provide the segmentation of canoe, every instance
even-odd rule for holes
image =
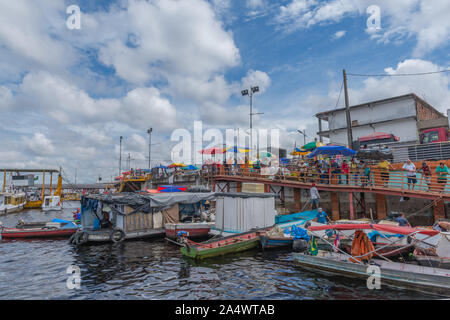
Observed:
[[[247,232],[218,239],[213,239],[200,243],[194,242],[188,239],[184,246],[179,249],[184,256],[196,259],[201,259],[225,255],[231,253],[236,253],[252,249],[258,247],[259,243],[259,232],[254,230]]]
[[[270,236],[261,234],[260,238],[261,246],[264,249],[278,248],[285,247],[291,247],[293,243],[293,237],[282,237]]]
[[[43,238],[65,237],[69,237],[76,232],[79,228],[70,228],[62,229],[41,227],[35,228],[6,228],[6,227],[1,230],[1,238],[8,239]]]
[[[449,270],[404,263],[393,262],[389,262],[379,259],[372,259],[373,265],[360,264],[349,262],[348,256],[338,253],[319,250],[318,255],[314,256],[301,253],[293,253],[293,258],[296,264],[305,269],[314,272],[323,271],[348,277],[364,279],[366,282],[372,274],[367,267],[378,266],[380,269],[380,282],[382,288],[385,285],[399,287],[429,293],[434,293],[447,296],[450,296],[450,274]]]

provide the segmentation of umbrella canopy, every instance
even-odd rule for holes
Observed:
[[[290,155],[298,156],[302,156],[307,155],[312,152],[308,150],[298,149],[300,148],[295,148],[294,151],[291,152]]]
[[[219,148],[215,147],[217,148],[210,148],[204,149],[200,151],[198,151],[202,154],[211,154],[209,155],[216,154],[222,154],[226,151],[225,150],[224,148]]]
[[[267,152],[263,151],[265,152],[260,152],[259,155],[259,157],[264,158],[268,158],[272,157],[272,153],[268,152]]]
[[[187,165],[181,163],[173,163],[166,168],[184,167]]]
[[[251,150],[248,148],[244,148],[236,146],[232,147],[230,147],[224,150],[227,152],[242,153],[247,153]]]
[[[290,159],[286,158],[282,158],[281,157],[280,162],[284,164],[289,164],[290,163]]]
[[[356,152],[348,148],[341,146],[324,146],[316,148],[312,153],[308,154],[308,158],[312,158],[317,156],[320,155],[327,155],[331,156],[338,155],[348,156],[352,156],[356,154]]]
[[[182,170],[198,170],[199,168],[195,166],[191,165],[187,165],[189,166],[182,167]]]
[[[304,150],[306,151],[307,150],[313,150],[319,147],[324,146],[323,144],[317,141],[313,141],[309,143],[308,143],[300,148]]]

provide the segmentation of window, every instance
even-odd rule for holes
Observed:
[[[421,135],[421,143],[431,143],[437,141],[439,141],[439,135],[438,131],[429,131],[431,132],[427,132]]]

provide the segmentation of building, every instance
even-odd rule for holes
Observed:
[[[443,126],[448,127],[448,118],[428,103],[416,95],[412,93],[404,95],[381,100],[374,101],[349,107],[352,126],[353,142],[359,138],[365,136],[378,132],[390,133],[399,138],[399,143],[417,143],[419,136],[419,131],[430,127]],[[323,138],[328,138],[330,143],[342,145],[348,145],[347,128],[346,109],[342,108],[319,113],[315,114],[318,119],[320,141],[323,142]],[[324,131],[322,121],[328,122],[328,128]]]

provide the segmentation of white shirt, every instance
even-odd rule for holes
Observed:
[[[310,192],[311,196],[310,194],[311,199],[318,199],[320,198],[318,190],[316,187],[312,187],[310,190]]]
[[[416,168],[414,164],[411,161],[411,164],[405,163],[403,166],[403,170],[404,168],[407,172],[407,176],[415,176],[415,172]]]

